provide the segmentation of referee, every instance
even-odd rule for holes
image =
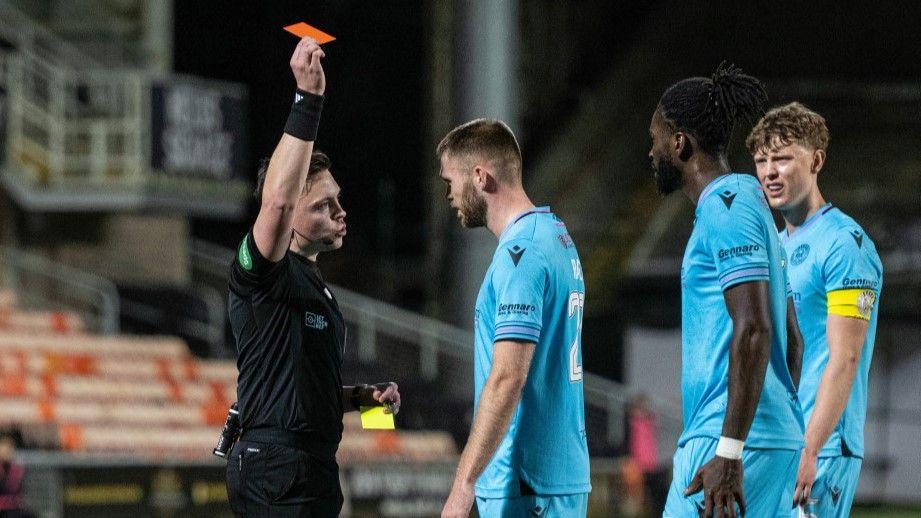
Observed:
[[[321,62],[324,53],[313,39],[303,38],[289,61],[297,83],[297,94],[283,134],[267,166],[260,169],[256,195],[262,204],[255,223],[241,243],[232,265],[229,286],[229,316],[237,346],[238,385],[237,390],[242,435],[228,457],[227,482],[229,502],[236,516],[337,517],[343,502],[335,456],[342,434],[342,414],[362,406],[386,405],[391,412],[399,411],[400,397],[395,383],[343,387],[340,373],[347,330],[335,298],[326,285],[315,262],[319,253],[339,249],[346,233],[345,212],[339,202],[339,187],[330,172],[331,163],[325,154],[313,150],[326,82]]]

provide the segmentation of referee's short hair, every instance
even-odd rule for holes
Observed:
[[[323,152],[319,150],[314,150],[311,157],[307,178],[302,193],[309,192],[313,177],[320,172],[331,169],[332,166],[330,158]],[[257,201],[261,201],[263,188],[270,159],[265,157],[261,162],[257,175],[257,183],[254,192],[254,197]]]
[[[436,155],[440,158],[446,154],[461,157],[475,157],[489,159],[495,166],[497,178],[508,183],[521,183],[522,158],[519,145],[511,129],[501,120],[480,118],[470,121],[459,126],[450,131],[441,141],[436,148]]]

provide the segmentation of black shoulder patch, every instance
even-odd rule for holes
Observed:
[[[526,249],[522,248],[516,245],[511,248],[507,249],[508,252],[515,266],[517,266],[522,256]]]
[[[859,249],[862,247],[863,235],[860,231],[855,229],[850,231],[851,236],[853,237]]]
[[[719,194],[720,199],[721,198],[725,205],[727,209],[730,209],[735,197],[736,197],[736,193],[727,190]]]

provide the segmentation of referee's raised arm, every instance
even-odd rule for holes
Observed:
[[[297,86],[294,103],[282,136],[271,157],[262,189],[260,210],[253,228],[253,237],[257,248],[264,257],[274,262],[281,260],[290,244],[291,224],[297,199],[304,187],[319,122],[325,88],[325,75],[320,61],[326,55],[314,39],[305,36],[298,44],[291,57],[290,64]]]

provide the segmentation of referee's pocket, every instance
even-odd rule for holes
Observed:
[[[304,464],[303,453],[295,449],[277,445],[266,445],[264,451],[264,486],[267,499],[271,502],[277,502],[288,497],[294,488],[299,478],[303,478]]]
[[[242,489],[242,485],[240,469],[242,462],[239,445],[235,445],[228,456],[228,461],[226,471],[226,479],[228,499],[231,509],[236,516],[242,516],[243,512]]]

